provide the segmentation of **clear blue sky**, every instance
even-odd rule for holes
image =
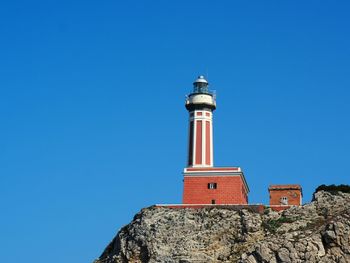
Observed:
[[[182,170],[186,162],[187,113],[184,107],[184,96],[191,90],[193,81],[198,74],[207,74],[213,90],[217,91],[217,110],[214,117],[214,144],[215,164],[219,166],[241,165],[251,189],[250,198],[251,203],[268,203],[267,186],[272,183],[298,183],[303,185],[305,201],[309,201],[313,190],[320,184],[349,183],[350,115],[350,5],[348,1],[97,1],[3,1],[0,5],[0,227],[0,257],[2,262],[81,263],[90,262],[99,255],[121,226],[129,222],[135,213],[143,207],[158,203],[180,203],[182,191]]]

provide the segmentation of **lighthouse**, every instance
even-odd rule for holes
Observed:
[[[186,98],[185,106],[189,113],[187,165],[184,169],[183,173],[184,177],[183,204],[248,204],[248,198],[249,188],[243,173],[240,167],[233,166],[229,167],[214,167],[213,139],[213,113],[216,108],[216,98],[214,93],[209,90],[209,84],[204,76],[200,76],[193,82],[193,90]]]
[[[212,125],[212,116],[216,106],[215,97],[213,93],[208,91],[208,83],[204,76],[200,76],[193,82],[193,92],[189,94],[186,100],[186,108],[189,112],[189,129],[188,162],[188,166],[197,167],[213,167],[213,148]]]

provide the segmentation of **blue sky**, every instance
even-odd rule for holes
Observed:
[[[219,166],[242,166],[251,191],[249,198],[251,203],[268,203],[268,184],[299,183],[304,187],[304,201],[309,201],[314,190],[319,184],[349,183],[350,133],[349,115],[350,79],[350,4],[346,1],[63,1],[25,1],[13,0],[0,3],[0,212],[0,257],[3,262],[16,262],[24,258],[26,262],[46,263],[65,262],[83,263],[90,262],[99,255],[121,226],[129,222],[141,208],[158,203],[180,203],[182,191],[182,170],[186,162],[187,120],[184,99],[197,75],[206,74],[213,90],[217,91],[217,109],[214,116],[214,144],[215,164]]]

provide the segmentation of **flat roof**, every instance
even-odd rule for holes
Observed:
[[[282,185],[270,185],[268,189],[271,190],[280,190],[293,189],[300,190],[302,189],[301,185],[297,184],[286,184]]]

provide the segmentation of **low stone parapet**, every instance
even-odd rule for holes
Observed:
[[[257,213],[262,214],[264,213],[265,205],[261,204],[249,204],[245,205],[239,204],[156,204],[155,207],[159,207],[160,208],[162,207],[176,209],[192,209],[213,208],[222,208],[236,211],[244,209]]]

